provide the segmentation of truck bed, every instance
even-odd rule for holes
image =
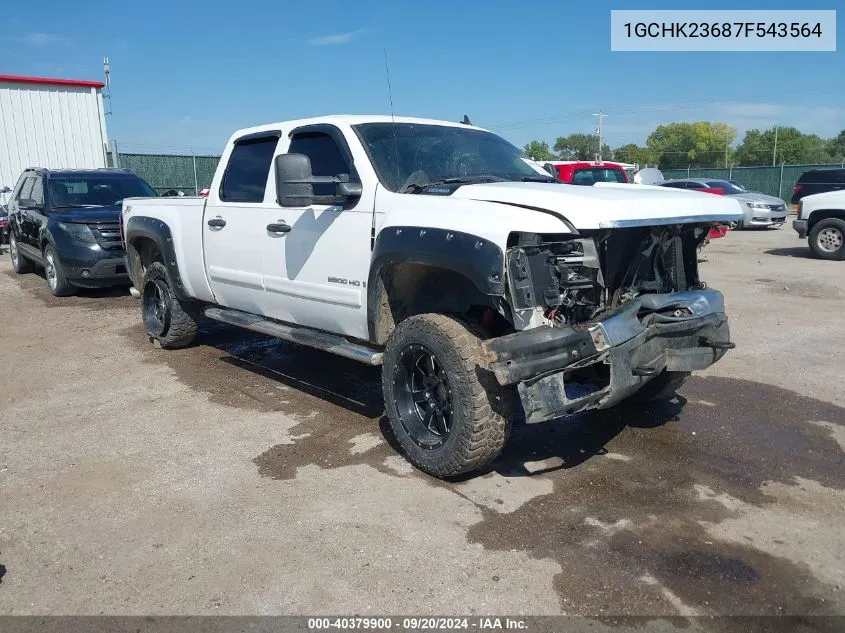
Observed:
[[[203,301],[213,301],[213,295],[206,279],[202,243],[203,217],[206,199],[198,196],[186,197],[156,198],[128,198],[123,201],[122,222],[125,235],[130,222],[141,217],[162,221],[168,228],[171,234],[176,264],[181,275],[181,280],[187,295]],[[138,279],[132,279],[136,286],[142,282]]]

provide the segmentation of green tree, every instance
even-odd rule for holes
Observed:
[[[745,166],[779,164],[785,162],[789,164],[824,163],[832,161],[836,152],[835,149],[836,139],[826,141],[815,134],[804,134],[794,127],[774,127],[762,132],[756,129],[748,130],[736,151],[736,163]]]
[[[547,142],[537,140],[533,140],[524,146],[524,151],[532,160],[541,162],[546,161],[555,160],[555,156],[552,152]]]
[[[689,166],[701,167],[721,166],[732,159],[732,146],[736,137],[736,129],[724,123],[700,121],[702,122],[678,122],[658,126],[647,138],[647,148],[662,169],[680,168]]]
[[[576,133],[565,137],[558,137],[554,145],[554,150],[558,153],[560,160],[595,160],[599,147],[599,136],[591,134]],[[612,151],[607,144],[603,144],[601,151],[603,160],[612,158]]]
[[[845,161],[845,128],[838,135],[829,141],[829,152],[831,159],[835,162],[840,162]]]
[[[657,163],[647,148],[639,146],[633,143],[629,143],[613,150],[613,159],[618,162],[638,164],[642,166],[647,165],[653,165]]]

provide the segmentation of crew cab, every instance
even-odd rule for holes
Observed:
[[[235,132],[226,145],[207,197],[123,200],[123,219],[129,273],[141,296],[141,312],[148,336],[163,348],[185,347],[193,341],[200,315],[380,367],[388,424],[407,458],[421,470],[441,478],[483,467],[503,449],[519,397],[528,423],[616,405],[632,397],[650,398],[672,393],[690,373],[716,363],[732,345],[723,297],[699,278],[696,251],[713,226],[743,217],[737,202],[720,197],[634,185],[572,187],[537,171],[512,144],[482,128],[449,122],[384,116],[331,116],[252,127]]]
[[[102,287],[129,284],[125,263],[125,254],[119,235],[120,204],[124,197],[155,196],[154,190],[144,181],[127,169],[94,169],[90,170],[29,168],[23,172],[14,190],[9,205],[9,248],[13,269],[20,274],[31,272],[35,265],[43,266],[51,293],[56,296],[73,295],[78,287]]]
[[[845,190],[815,194],[801,198],[797,208],[797,217],[793,222],[793,227],[801,239],[808,238],[809,248],[814,256],[821,259],[836,260],[845,260]]]
[[[604,161],[550,161],[543,164],[546,171],[555,176],[563,183],[588,186],[599,182],[628,183],[629,179],[624,168],[621,164]]]

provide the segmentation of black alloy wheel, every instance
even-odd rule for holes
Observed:
[[[399,362],[395,365],[393,378],[395,403],[402,425],[412,440],[422,449],[432,449],[441,446],[448,438],[452,425],[453,414],[452,401],[452,391],[446,371],[434,352],[422,345],[412,344],[401,350]]]
[[[163,336],[168,330],[170,323],[169,289],[161,279],[149,279],[144,286],[142,302],[142,308],[144,323],[149,334],[153,336]]]

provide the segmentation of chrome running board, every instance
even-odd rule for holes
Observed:
[[[382,364],[383,354],[379,351],[361,344],[351,342],[342,336],[302,327],[289,326],[260,316],[237,310],[217,307],[212,307],[205,310],[205,316],[211,319],[240,327],[296,343],[312,347],[374,366]]]

